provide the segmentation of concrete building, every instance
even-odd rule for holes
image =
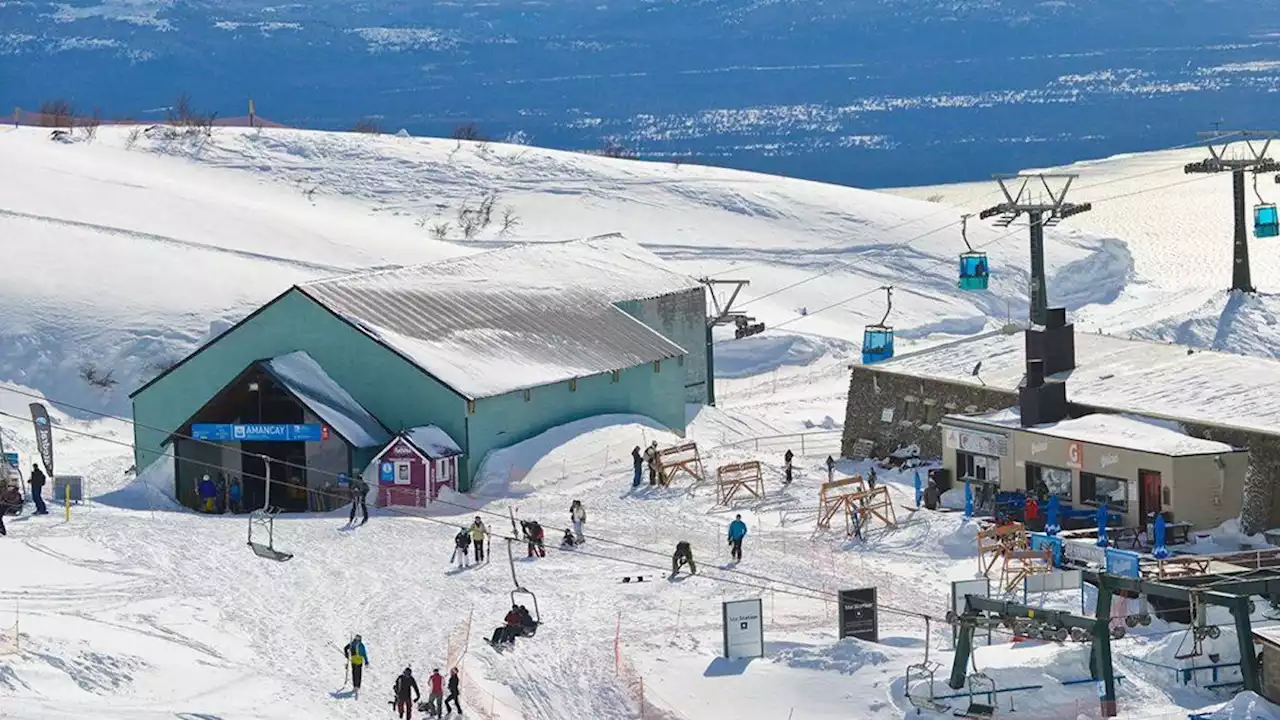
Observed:
[[[1026,454],[1001,459],[1001,473],[1014,475],[1009,485],[1023,487],[1025,469],[1016,465],[1030,461],[1030,443],[1050,443],[1057,456],[1063,449],[1052,428],[1039,431],[1031,429],[1095,413],[1128,414],[1148,423],[1162,424],[1172,432],[1248,451],[1248,470],[1242,483],[1261,511],[1243,518],[1252,531],[1280,525],[1280,494],[1273,491],[1280,474],[1280,361],[1094,334],[1074,334],[1059,308],[1048,327],[985,334],[901,356],[871,366],[853,365],[843,441],[845,454],[852,454],[860,439],[870,441],[881,455],[915,442],[925,457],[945,459],[957,449],[944,447],[943,424],[1010,437],[1013,429],[981,419],[1012,407],[1020,409],[1018,439],[1012,440],[1010,452]],[[1088,445],[1097,456],[1119,454],[1131,469],[1160,470],[1185,481],[1170,489],[1170,505],[1191,513],[1195,498],[1213,498],[1224,478],[1211,457],[1221,455],[1227,464],[1225,483],[1232,484],[1240,473],[1241,453],[1222,451],[1193,460],[1200,453],[1166,453],[1151,435],[1151,446],[1115,448],[1096,436]],[[1204,518],[1226,513],[1238,503],[1230,487],[1223,487],[1222,503]],[[1080,468],[1074,468],[1073,492],[1080,494]]]
[[[253,451],[281,461],[281,472],[295,473],[291,466],[310,467],[317,452],[329,459],[305,483],[314,490],[337,472],[361,473],[395,435],[416,427],[435,426],[459,447],[458,489],[466,491],[487,452],[516,443],[558,425],[603,413],[643,414],[682,434],[686,425],[685,401],[701,402],[706,396],[706,306],[702,284],[668,268],[653,254],[617,235],[564,243],[527,244],[426,265],[350,275],[294,286],[133,393],[136,463],[142,469],[166,455],[170,443],[178,460],[178,495],[190,498],[196,473],[182,469],[185,458],[228,473],[253,471],[231,459],[251,450],[238,438],[219,439],[223,449],[186,439],[195,423],[322,423],[327,430],[344,427],[342,451],[326,449],[320,441],[254,443]],[[276,358],[302,353],[310,364],[297,384],[317,388],[309,406],[303,392],[281,382],[278,402],[260,403],[264,391],[278,387],[268,371]],[[351,428],[366,426],[359,438]]]

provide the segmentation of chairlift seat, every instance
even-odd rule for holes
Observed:
[[[892,326],[880,325],[870,325],[865,327],[862,349],[862,364],[870,364],[894,357],[894,332]]]
[[[1259,238],[1277,237],[1280,233],[1280,215],[1275,204],[1260,204],[1255,207],[1255,236]]]
[[[959,263],[959,288],[963,290],[988,290],[989,278],[989,266],[986,252],[969,251],[961,255]]]
[[[260,557],[278,562],[288,561],[295,556],[291,553],[284,552],[259,543],[250,542],[249,545],[255,554]]]

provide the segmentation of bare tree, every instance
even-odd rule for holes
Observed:
[[[452,138],[457,140],[480,141],[487,141],[488,139],[480,131],[476,123],[472,122],[468,122],[455,127],[452,134]]]
[[[499,195],[498,190],[490,190],[480,202],[477,212],[481,227],[487,227],[491,224],[493,210]]]
[[[439,222],[432,226],[430,230],[430,233],[433,238],[441,241],[446,240],[451,229],[450,223],[446,222]]]
[[[608,138],[603,147],[599,150],[598,154],[605,157],[625,159],[635,159],[637,156],[635,151],[623,145],[620,141],[615,138]]]
[[[357,133],[376,134],[380,134],[381,130],[376,120],[370,117],[366,117],[357,121],[352,127],[352,131]]]
[[[504,210],[501,221],[500,235],[505,236],[519,226],[521,222],[511,206],[507,206]]]
[[[74,122],[74,108],[67,100],[59,98],[42,102],[39,111],[41,125],[47,127],[72,127]]]
[[[134,127],[128,133],[125,144],[126,149],[132,149],[143,135],[145,130],[141,127]]]
[[[90,364],[86,364],[81,369],[81,378],[92,387],[98,388],[104,390],[109,389],[119,383],[112,377],[113,372],[109,371],[104,374],[100,372],[98,368]]]
[[[91,116],[78,120],[79,128],[83,133],[87,141],[92,142],[96,137],[97,131],[101,124],[101,113],[99,108],[95,107]]]
[[[205,135],[210,137],[217,114],[216,112],[208,113],[201,113],[195,109],[188,94],[184,92],[179,95],[167,112],[168,121],[171,124],[187,128],[187,136]]]

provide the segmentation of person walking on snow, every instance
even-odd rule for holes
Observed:
[[[45,515],[49,513],[42,497],[42,491],[46,481],[46,477],[38,465],[33,463],[29,484],[31,488],[31,494],[33,503],[35,504],[36,510],[34,514],[39,515]]]
[[[735,561],[741,561],[742,557],[742,544],[747,532],[747,527],[740,514],[730,524],[728,530],[728,540],[732,550],[732,556]]]
[[[201,499],[203,512],[210,513],[214,513],[217,494],[217,487],[208,474],[204,474],[198,484],[198,492]]]
[[[453,558],[459,568],[469,566],[468,552],[471,544],[471,539],[467,528],[463,527],[455,537],[455,546]]]
[[[829,455],[826,461],[826,465],[828,477],[828,482],[833,482],[834,471],[836,464],[836,462],[833,457]]]
[[[474,546],[474,557],[477,564],[485,561],[485,555],[484,548],[487,535],[487,529],[479,516],[476,516],[470,528],[469,533]]]
[[[395,706],[398,716],[404,720],[411,720],[412,710],[420,698],[420,691],[410,668],[406,667],[394,683]]]
[[[233,514],[240,514],[242,511],[242,487],[239,480],[233,480],[228,489],[228,495],[230,510]]]
[[[929,510],[937,510],[940,502],[940,491],[934,480],[930,479],[923,493],[923,500],[925,508]]]
[[[443,713],[443,690],[444,680],[437,667],[433,672],[429,679],[429,697],[427,705],[428,712],[434,714],[435,717],[440,718]]]
[[[635,488],[640,486],[642,474],[643,457],[639,446],[635,446],[631,454],[633,461],[633,476],[632,487]]]
[[[792,463],[794,455],[792,451],[789,448],[784,455],[784,469],[785,475],[784,484],[791,484],[793,477],[793,467]]]
[[[361,525],[367,523],[369,518],[367,503],[368,486],[361,477],[356,476],[351,479],[350,485],[351,499],[351,509],[349,519],[349,524],[354,524],[358,509],[362,514],[362,518]]]
[[[356,634],[343,650],[351,671],[352,684],[354,691],[354,695],[357,699],[361,685],[363,668],[369,664],[367,652],[360,635]]]
[[[657,441],[655,441],[644,451],[644,457],[648,467],[649,475],[649,485],[653,486],[657,484],[658,468],[658,456]]]
[[[448,695],[445,699],[444,704],[444,708],[446,712],[453,712],[449,710],[451,702],[457,714],[461,714],[460,696],[459,692],[460,684],[458,669],[456,667],[451,669],[450,675],[447,683]]]
[[[528,544],[528,557],[545,557],[545,550],[543,542],[544,538],[544,533],[543,529],[537,521],[521,521],[522,531]]]
[[[585,508],[580,500],[573,500],[570,510],[571,520],[577,544],[581,545],[584,541],[584,527],[586,520],[586,515]]]

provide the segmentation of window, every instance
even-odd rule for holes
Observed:
[[[1105,503],[1109,506],[1123,511],[1128,509],[1128,490],[1130,481],[1118,478],[1114,478],[1081,472],[1081,498],[1083,502],[1095,505]]]
[[[684,357],[682,354],[681,356],[677,356],[677,364],[678,366],[683,367],[684,363]]]
[[[654,361],[653,366],[655,374],[660,372],[661,364],[661,360],[657,360],[659,361]]]
[[[575,392],[577,387],[577,378],[571,378],[568,382],[570,392]]]
[[[611,383],[618,383],[620,380],[620,370],[611,371]]]
[[[1000,475],[999,458],[956,451],[957,464],[957,475],[960,480],[970,480],[998,485],[1000,484]]]
[[[531,390],[526,388],[523,392],[523,398],[525,402],[531,401]]]
[[[1036,465],[1032,463],[1026,463],[1026,488],[1028,492],[1043,500],[1051,496],[1056,496],[1069,503],[1073,501],[1073,482],[1072,471],[1068,469]]]

